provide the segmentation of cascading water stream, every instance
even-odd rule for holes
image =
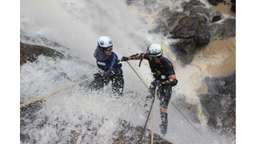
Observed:
[[[113,0],[104,1],[100,0],[62,0],[58,1],[48,0],[23,0],[21,3],[21,31],[33,38],[45,37],[50,40],[58,43],[68,48],[63,50],[70,55],[77,56],[68,59],[56,60],[41,56],[37,63],[27,63],[21,67],[21,101],[26,101],[36,96],[43,96],[47,95],[65,84],[71,84],[82,79],[92,80],[93,73],[97,71],[93,54],[95,47],[96,40],[99,35],[108,35],[113,38],[114,50],[119,56],[128,55],[144,51],[146,41],[166,43],[172,43],[159,35],[154,35],[147,32],[150,26],[145,19],[141,18],[139,13],[133,11],[126,5],[125,1]],[[74,137],[81,143],[112,143],[112,134],[117,128],[120,119],[130,122],[135,126],[142,125],[145,120],[145,114],[147,110],[144,106],[144,102],[147,91],[141,82],[132,71],[127,64],[123,63],[123,67],[125,80],[125,93],[124,97],[118,98],[112,96],[108,87],[104,89],[104,93],[89,92],[78,86],[71,89],[66,89],[51,97],[42,105],[42,109],[38,111],[31,122],[24,120],[27,125],[22,132],[28,134],[40,143],[64,143],[73,140],[69,137]],[[169,141],[179,144],[196,143],[194,144],[207,143],[212,144],[226,142],[216,134],[209,133],[206,127],[198,123],[194,123],[196,127],[202,132],[199,136],[180,113],[171,106],[169,108],[169,133],[164,137]],[[166,49],[165,49],[168,56],[174,63],[177,75],[179,79],[179,84],[174,90],[172,102],[175,103],[178,96],[182,95],[186,97],[185,102],[192,104],[198,104],[197,90],[201,85],[201,80],[206,76],[198,73],[198,69],[191,65],[184,68],[177,62],[174,54]],[[143,62],[141,69],[137,67],[138,62],[130,62],[148,84],[152,79],[150,71],[146,62]],[[158,122],[159,122],[158,107],[158,101],[156,101],[152,121],[154,123],[152,127],[155,132],[159,133]],[[180,9],[181,2],[171,0],[166,5],[174,4],[173,8]],[[44,45],[57,49],[56,47],[48,43]],[[156,1],[161,4],[165,1]],[[203,123],[204,119],[203,116],[201,122]]]

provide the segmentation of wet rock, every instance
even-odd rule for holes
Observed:
[[[205,17],[206,20],[207,18],[208,22],[210,17],[211,17],[211,12],[208,8],[202,7],[192,7],[190,11],[189,10],[190,13],[188,14],[192,16],[195,15],[200,15]]]
[[[217,5],[222,2],[224,2],[224,0],[208,0],[209,3],[216,6]]]
[[[39,100],[40,101],[36,101],[20,108],[20,114],[21,120],[20,125],[23,126],[27,125],[28,123],[32,123],[35,119],[36,121],[36,115],[35,113],[39,111],[42,107],[42,105],[43,101]],[[26,118],[26,120],[24,119],[22,118]]]
[[[216,38],[220,38],[224,39],[222,38],[234,37],[236,34],[236,20],[233,18],[227,18],[229,19],[225,19],[223,22],[219,23],[215,23],[211,25],[210,26],[209,30],[211,34],[211,37]]]
[[[28,143],[30,138],[31,137],[27,134],[20,133],[20,141],[24,143]]]
[[[208,94],[202,95],[200,96],[200,100],[203,107],[207,116],[208,116],[208,125],[217,128],[219,128],[224,131],[227,132],[235,133],[235,112],[236,102],[235,83],[235,74],[233,74],[227,77],[213,78],[208,78],[204,80],[207,84],[209,89]]]
[[[120,120],[119,123],[119,130],[115,131],[114,133],[113,144],[132,144],[139,143],[139,140],[143,131],[143,128],[141,127],[137,127],[133,126],[128,122],[124,120]],[[158,134],[154,134],[154,144],[172,144],[172,143],[164,139],[159,135]],[[141,144],[146,144],[150,143],[150,130],[147,129],[143,138],[141,142]]]
[[[20,141],[24,143],[29,143],[31,142],[31,138],[29,134],[25,132],[24,131],[25,127],[30,124],[36,121],[37,119],[37,115],[36,113],[42,109],[42,101],[36,101],[20,108],[20,132],[21,130],[20,137]]]
[[[179,21],[177,26],[175,27],[171,33],[173,34],[173,38],[179,38],[184,39],[198,37],[197,39],[200,39],[201,35],[209,36],[208,35],[208,31],[207,33],[208,26],[204,17],[196,16],[185,16]],[[202,39],[204,39],[203,37]]]
[[[203,3],[197,0],[191,0],[193,1],[183,3],[183,7],[184,11],[185,12],[189,13],[190,16],[200,15],[204,17],[209,22],[213,22],[213,20],[214,18],[216,22],[217,21],[223,18],[222,14],[221,13],[216,11],[216,10],[211,8],[207,8]],[[216,17],[218,17],[218,20],[216,20]]]
[[[196,51],[200,49],[204,46],[208,44],[210,40],[210,36],[211,36],[208,30],[209,29],[207,23],[206,19],[203,17],[198,15],[196,16],[186,16],[181,19],[171,33],[173,38],[177,39],[181,39],[180,41],[175,44],[174,45],[175,51],[181,56],[180,60],[182,60],[182,62],[187,64],[191,62],[194,55]]]
[[[186,14],[182,12],[172,11],[168,8],[170,7],[167,7],[165,8],[159,12],[158,17],[155,21],[157,24],[156,29],[155,27],[152,31],[156,33],[160,33],[159,32],[163,34],[164,35],[168,35],[178,23],[178,21],[182,18],[186,16]]]
[[[191,8],[196,7],[205,7],[205,3],[204,5],[201,1],[197,0],[189,0],[191,1],[182,3],[182,8],[183,6],[184,11],[189,11]]]
[[[39,55],[43,55],[54,58],[60,57],[58,58],[61,58],[65,56],[61,53],[53,49],[43,46],[34,45],[23,43],[21,41],[20,46],[20,63],[21,65],[27,62],[28,61],[33,62],[37,59]]]
[[[206,8],[205,5],[206,4],[204,4],[198,0],[192,0],[188,2],[184,2],[183,5],[182,3],[184,12],[188,13],[190,16],[199,15],[203,16],[207,19],[209,19],[211,13],[210,9]]]
[[[212,16],[211,21],[212,23],[220,21],[223,17],[221,13],[219,12],[217,12],[213,15]]]

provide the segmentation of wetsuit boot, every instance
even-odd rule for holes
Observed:
[[[160,112],[161,121],[160,128],[162,134],[165,135],[167,133],[168,121],[168,113],[164,112]]]

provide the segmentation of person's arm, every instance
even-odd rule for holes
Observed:
[[[107,77],[111,76],[113,73],[113,68],[115,64],[118,60],[118,58],[116,54],[114,53],[113,53],[111,62],[109,66],[105,72],[104,71],[104,76]]]
[[[168,77],[168,78],[170,82],[171,85],[174,86],[178,83],[178,81],[175,74],[173,74]]]
[[[143,53],[138,54],[140,53],[138,53],[133,55],[132,55],[128,57],[125,57],[125,56],[121,58],[121,61],[136,60],[139,60],[145,58],[145,54]]]
[[[165,63],[166,65],[167,70],[169,75],[168,78],[169,79],[161,83],[164,84],[171,84],[169,85],[173,86],[177,85],[178,81],[175,74],[173,66],[171,62],[167,62],[169,63]]]

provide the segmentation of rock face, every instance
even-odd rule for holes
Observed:
[[[192,39],[196,46],[198,47],[203,46],[209,43],[210,38],[210,34],[208,31],[208,26],[205,18],[201,16],[185,16],[180,20],[178,24],[173,30],[171,33],[173,34],[172,38],[185,39]]]
[[[139,140],[141,136],[143,129],[142,127],[137,127],[131,126],[128,122],[123,120],[124,121],[120,121],[120,123],[119,130],[115,131],[114,135],[116,136],[113,139],[113,144],[134,144],[139,143]],[[158,135],[154,133],[154,144],[172,144],[172,143],[162,138]],[[150,140],[150,130],[147,129],[143,138],[141,142],[141,144],[146,144],[151,143]]]
[[[43,46],[33,45],[20,42],[20,65],[21,65],[27,62],[28,61],[33,62],[37,59],[39,55],[43,55],[54,58],[58,57],[62,58],[64,55],[61,53],[53,49]]]
[[[207,83],[209,91],[208,94],[202,95],[200,96],[200,100],[203,107],[208,117],[208,125],[217,128],[221,128],[223,131],[235,133],[235,115],[236,111],[235,110],[236,106],[235,79],[235,74],[229,75],[231,76],[220,78],[209,78],[205,79],[206,84]]]

